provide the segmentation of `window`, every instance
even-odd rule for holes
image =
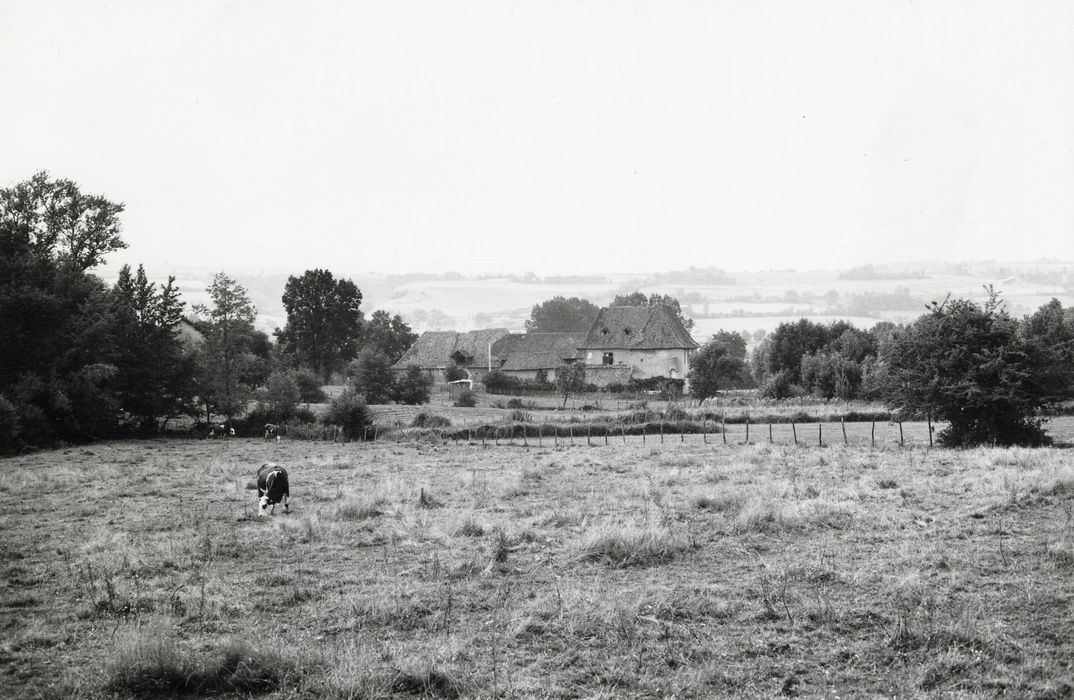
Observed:
[[[610,365],[614,364],[614,353],[610,352],[603,353],[602,364],[606,365]]]
[[[629,337],[630,336],[632,332],[630,328],[629,327],[625,327],[623,331],[624,335]]]
[[[603,336],[607,336],[609,333],[609,332],[608,328],[602,326],[601,333]]]

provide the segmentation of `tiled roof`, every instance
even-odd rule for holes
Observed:
[[[694,349],[700,347],[690,336],[672,309],[663,305],[648,306],[610,306],[601,310],[580,347],[598,349],[604,348],[627,349],[664,349],[675,348]]]
[[[584,338],[584,333],[553,333],[540,333],[513,334],[502,349],[495,347],[493,351],[502,350],[498,356],[503,362],[501,370],[536,370],[540,369],[553,370],[559,367],[568,359],[575,359],[579,356],[578,349]]]
[[[393,367],[397,369],[404,369],[410,365],[416,365],[424,369],[443,368],[455,363],[451,360],[453,353],[460,352],[466,359],[465,366],[487,367],[489,343],[494,343],[508,334],[507,329],[486,329],[462,333],[451,331],[428,331],[422,334]]]

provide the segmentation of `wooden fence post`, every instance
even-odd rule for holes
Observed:
[[[931,421],[931,414],[927,414],[927,420],[929,436],[929,445],[931,449],[933,446],[933,429]]]
[[[844,439],[844,444],[846,445],[850,444],[848,442],[845,426],[845,420],[842,416],[840,420],[842,432]]]
[[[663,425],[663,423],[661,420],[660,425],[660,441],[662,445],[664,441]]]
[[[543,424],[538,424],[538,446],[541,447],[543,442]]]
[[[772,424],[770,421],[768,424],[768,430],[769,440],[770,444],[774,442],[773,439],[773,433]]]
[[[749,418],[747,415],[745,425],[745,444],[749,444],[750,441],[749,436],[749,431],[750,425]]]
[[[818,422],[818,446],[823,447],[822,430],[822,426],[823,424]]]
[[[605,444],[606,446],[609,444],[609,440],[608,435],[609,430],[607,426],[605,426],[604,437]]]
[[[870,439],[871,447],[875,447],[875,420],[871,422],[871,435]]]
[[[708,445],[707,434],[707,419],[704,419],[703,422],[702,433],[703,431],[703,443]]]
[[[723,445],[727,445],[727,439],[726,422],[725,417],[722,417],[721,429]]]
[[[792,428],[792,433],[794,441],[794,445],[797,446],[798,444],[796,430],[796,426],[794,422],[793,421],[791,422]]]
[[[900,420],[898,423],[899,427],[900,439],[900,446],[904,446],[904,439],[902,422]]]
[[[591,428],[592,427],[587,424],[587,446],[591,446]]]

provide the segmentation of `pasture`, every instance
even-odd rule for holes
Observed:
[[[1064,449],[929,450],[919,446],[722,444],[690,434],[685,441],[486,446],[437,441],[352,443],[174,440],[105,443],[0,460],[3,640],[0,644],[0,696],[34,698],[225,694],[282,698],[477,697],[845,697],[850,696],[1069,697],[1074,690],[1074,458]],[[263,461],[277,461],[291,472],[291,513],[257,519],[252,478]]]

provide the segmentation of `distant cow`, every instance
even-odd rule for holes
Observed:
[[[269,462],[262,465],[257,473],[257,482],[259,502],[258,516],[264,516],[268,512],[274,512],[274,506],[278,503],[284,503],[285,511],[289,511],[289,491],[288,476],[285,469],[274,463]],[[271,505],[272,511],[268,510]]]
[[[235,430],[225,424],[214,424],[210,426],[210,431],[208,435],[209,439],[220,438],[227,438],[235,436]]]
[[[270,423],[266,423],[265,426],[265,432],[264,436],[265,440],[270,440],[274,439],[278,442],[280,441],[283,430],[282,426]]]

